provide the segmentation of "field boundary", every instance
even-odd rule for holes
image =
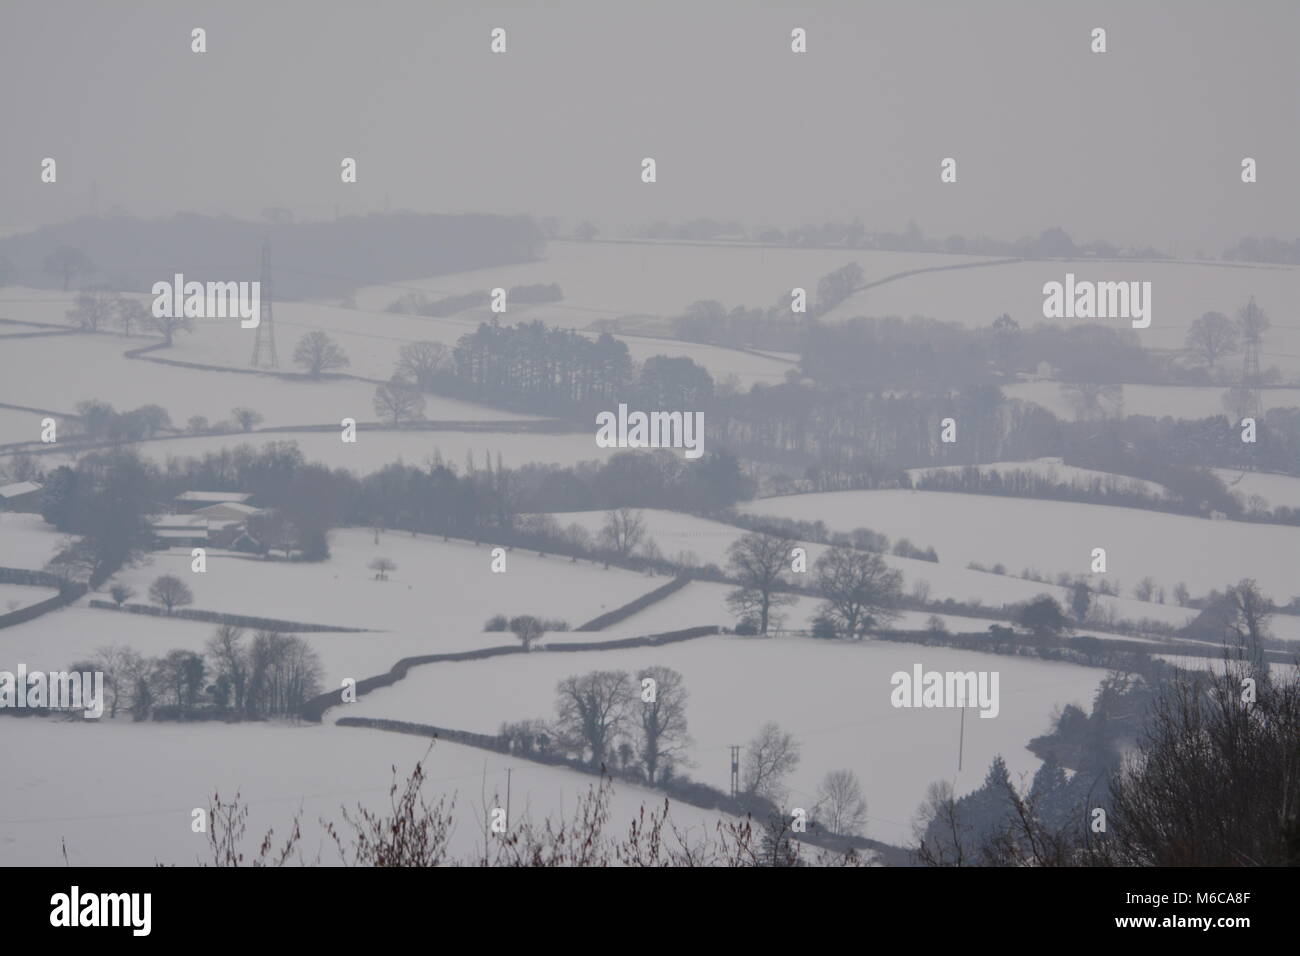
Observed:
[[[613,624],[617,623],[679,591],[690,582],[691,578],[688,574],[679,574],[676,578],[620,607],[601,615],[574,629],[575,632],[590,632],[599,631]]]
[[[433,725],[382,718],[342,717],[335,720],[335,726],[351,727],[420,736],[478,748],[547,766],[560,767],[588,775],[617,780],[663,795],[667,799],[705,810],[725,813],[733,817],[755,819],[754,811],[758,809],[711,786],[692,782],[688,788],[665,788],[614,772],[603,766],[599,770],[584,762],[536,749],[512,748],[506,738]],[[793,837],[800,842],[835,852],[868,850],[877,854],[889,865],[906,865],[910,862],[908,850],[864,837],[848,837],[818,833],[811,830]]]
[[[357,699],[373,690],[392,685],[403,678],[412,667],[427,664],[472,661],[513,654],[526,653],[522,645],[499,645],[468,651],[416,656],[399,659],[387,673],[365,678],[356,682],[355,691]],[[720,627],[711,625],[639,637],[600,642],[570,642],[557,644],[549,643],[539,646],[539,652],[570,652],[618,649],[642,646],[656,646],[666,643],[682,641],[721,633]],[[339,689],[315,696],[299,708],[299,713],[304,719],[319,723],[328,709],[344,704]]]
[[[281,632],[324,633],[376,633],[373,629],[348,627],[307,623],[188,608],[181,608],[168,612],[165,608],[139,604],[125,604],[120,606],[112,602],[93,598],[88,605],[96,609],[148,615],[152,616],[223,624]]]

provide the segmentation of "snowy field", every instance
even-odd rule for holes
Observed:
[[[1297,591],[1295,569],[1300,553],[1300,528],[1215,520],[1108,506],[930,492],[885,490],[838,492],[768,498],[741,506],[756,514],[824,521],[836,531],[866,526],[895,538],[906,536],[921,545],[934,545],[945,565],[961,567],[973,560],[989,566],[1001,561],[1013,570],[1028,566],[1053,577],[1059,572],[1089,574],[1092,548],[1106,548],[1109,574],[1121,580],[1125,594],[1145,575],[1169,589],[1184,581],[1195,596],[1251,576],[1273,598],[1286,601]]]
[[[1263,498],[1269,508],[1281,507],[1300,508],[1300,477],[1254,472],[1246,472],[1217,468],[1212,470],[1227,486],[1230,492],[1242,500],[1243,504],[1249,506],[1250,500],[1256,496]]]
[[[660,242],[590,242],[551,240],[541,261],[519,265],[487,268],[360,289],[355,296],[359,307],[378,311],[411,290],[424,290],[432,297],[537,283],[559,283],[571,315],[565,325],[582,326],[595,317],[631,314],[680,315],[696,300],[720,300],[728,310],[737,305],[766,308],[798,286],[814,292],[819,278],[854,261],[862,267],[868,282],[910,269],[984,261],[983,257],[848,249],[773,248]]]
[[[1072,702],[1088,708],[1103,671],[1077,666],[883,642],[841,643],[798,638],[754,639],[719,636],[654,648],[559,654],[538,653],[494,661],[414,668],[402,682],[367,695],[348,708],[348,714],[435,723],[485,733],[496,733],[502,721],[552,715],[556,682],[568,676],[598,670],[664,665],[680,670],[691,697],[687,707],[693,778],[720,788],[728,787],[728,745],[747,743],[765,721],[775,721],[802,742],[802,761],[790,780],[792,806],[810,806],[818,783],[828,771],[848,766],[862,780],[871,818],[867,835],[897,844],[910,838],[909,822],[931,781],[952,780],[959,794],[979,785],[993,756],[1003,754],[1014,777],[1032,774],[1040,762],[1024,747],[1030,738],[1047,731],[1053,707]],[[959,712],[940,709],[895,709],[890,704],[890,675],[920,662],[925,669],[999,671],[1000,714],[990,720],[966,713],[963,771],[957,772]]]
[[[206,834],[191,833],[191,809],[209,806],[214,791],[228,802],[238,790],[250,811],[243,853],[254,857],[266,829],[274,828],[277,847],[290,830],[295,813],[302,821],[304,859],[337,864],[337,853],[317,822],[324,816],[349,835],[340,807],[355,814],[358,803],[380,814],[389,812],[393,766],[403,782],[417,761],[424,760],[426,800],[455,797],[452,856],[476,855],[483,848],[483,824],[492,808],[505,805],[507,769],[512,769],[510,788],[511,821],[571,818],[579,800],[598,779],[563,768],[548,767],[454,744],[439,742],[427,756],[428,741],[414,736],[357,728],[271,724],[138,724],[122,720],[93,723],[9,718],[0,740],[0,757],[7,769],[4,805],[0,809],[0,858],[9,866],[63,866],[62,845],[72,865],[193,865],[211,860]],[[621,838],[643,804],[648,811],[662,806],[663,795],[622,783],[616,785],[606,835]],[[726,816],[676,803],[671,817],[697,838]],[[143,798],[136,775],[122,772],[129,766],[147,772],[147,793]]]
[[[560,557],[539,558],[535,552],[517,549],[506,554],[506,573],[492,573],[490,545],[383,531],[376,546],[370,529],[337,529],[330,534],[331,559],[320,563],[272,562],[240,555],[209,552],[206,574],[191,574],[188,549],[153,553],[151,564],[119,572],[102,587],[101,599],[112,584],[123,583],[137,591],[136,603],[146,602],[149,583],[162,574],[180,575],[194,592],[194,608],[312,623],[373,629],[385,633],[349,634],[315,633],[304,635],[322,655],[331,678],[368,676],[388,670],[401,657],[518,643],[510,632],[483,632],[483,624],[494,615],[532,614],[542,618],[566,620],[573,628],[664,584],[668,579]],[[367,565],[381,555],[398,565],[380,582]],[[112,619],[143,620],[135,616],[95,610],[91,613]],[[600,640],[599,634],[573,640]]]
[[[146,441],[129,445],[143,456],[163,465],[170,458],[198,457],[247,444],[258,450],[274,442],[295,442],[308,462],[319,462],[331,468],[345,468],[361,476],[398,461],[408,465],[424,466],[439,452],[444,462],[463,473],[467,456],[472,454],[476,468],[482,468],[488,454],[495,469],[498,453],[504,466],[515,467],[530,463],[572,465],[582,461],[607,459],[621,450],[598,447],[595,443],[595,425],[590,432],[558,434],[463,431],[395,431],[358,427],[356,443],[343,443],[340,431],[314,432],[260,432]],[[36,461],[46,470],[68,462],[84,452],[41,454]]]
[[[1291,375],[1300,370],[1300,327],[1288,321],[1289,311],[1300,296],[1300,267],[1203,263],[1098,261],[1083,259],[1021,262],[913,276],[862,291],[828,314],[826,322],[856,316],[921,315],[971,326],[987,326],[1005,312],[1025,328],[1043,321],[1044,283],[1064,280],[1066,273],[1073,273],[1078,281],[1151,281],[1152,322],[1148,329],[1135,330],[1142,344],[1161,349],[1182,349],[1187,328],[1206,311],[1217,310],[1232,318],[1253,294],[1259,307],[1272,317],[1275,326],[1265,336],[1263,365],[1276,365]],[[1128,320],[1097,320],[1115,323],[1117,328],[1132,328]]]
[[[267,425],[336,423],[342,418],[373,419],[374,385],[358,381],[293,382],[262,375],[215,372],[176,367],[122,357],[125,350],[147,344],[146,339],[104,335],[29,339],[4,344],[4,373],[0,378],[0,401],[72,414],[78,401],[96,399],[112,403],[119,412],[155,402],[168,410],[174,426],[183,428],[190,416],[201,415],[213,422],[229,418],[232,407],[245,406],[261,412]],[[482,417],[503,417],[493,412]],[[63,429],[74,423],[60,422]]]
[[[423,340],[439,342],[451,350],[461,336],[473,332],[480,323],[542,320],[549,326],[584,328],[594,316],[565,309],[560,305],[510,307],[504,315],[495,315],[485,308],[466,310],[450,317],[428,317],[344,308],[329,303],[291,302],[275,305],[278,344],[283,368],[294,369],[290,362],[294,345],[303,334],[314,329],[325,330],[349,357],[348,373],[381,380],[391,377],[403,344]],[[716,380],[734,374],[745,389],[757,382],[777,384],[791,366],[790,362],[723,348],[668,339],[629,335],[621,336],[634,360],[640,362],[654,355],[687,356],[710,370]],[[247,331],[235,323],[208,322],[200,324],[193,335],[179,337],[174,347],[159,354],[167,358],[240,368],[247,366],[251,349]]]
[[[46,416],[33,412],[27,412],[14,409],[0,408],[0,445],[24,442],[35,442],[40,440],[41,426],[42,419]],[[11,395],[10,403],[16,403]]]
[[[1220,675],[1224,673],[1225,663],[1222,657],[1204,657],[1181,655],[1159,654],[1154,656],[1169,663],[1186,670],[1206,670]],[[1278,679],[1291,679],[1294,675],[1297,664],[1281,664],[1271,661],[1269,668],[1271,676]]]
[[[57,589],[43,587],[0,583],[0,614],[18,610],[51,598],[58,594]]]
[[[70,538],[59,533],[37,514],[9,513],[0,512],[0,567],[10,567],[37,570],[41,569]]]
[[[1125,416],[1138,415],[1187,419],[1201,419],[1225,414],[1222,402],[1228,386],[1172,386],[1127,384],[1122,386],[1123,403],[1119,413]],[[1076,416],[1075,409],[1062,391],[1060,383],[1053,381],[1039,381],[1000,386],[1005,396],[1039,404],[1063,420],[1074,421]],[[1265,409],[1300,407],[1300,388],[1262,388],[1261,400]]]
[[[904,590],[910,593],[919,581],[929,588],[930,600],[982,601],[992,606],[1029,600],[1045,592],[1065,604],[1069,596],[1065,588],[1006,575],[968,569],[965,560],[956,561],[939,546],[940,563],[887,555],[882,556],[889,566],[902,572]],[[726,569],[728,546],[747,532],[744,528],[680,513],[653,509],[641,510],[647,534],[671,561],[689,557],[695,564],[714,564]],[[1130,620],[1151,619],[1175,625],[1186,624],[1197,612],[1174,605],[1139,601],[1133,598],[1094,595],[1095,602]],[[829,518],[821,514],[833,531],[849,532],[861,526],[884,532],[873,513],[864,513],[860,519],[827,508]],[[606,512],[564,512],[553,515],[563,528],[576,523],[594,535],[601,529]],[[891,545],[901,537],[910,537],[914,544],[925,547],[933,543],[909,526],[891,535]],[[827,546],[803,541],[808,557],[809,573]],[[951,495],[964,500],[967,509],[978,511],[986,500],[998,500],[989,496]],[[757,511],[770,503],[814,496],[793,496],[756,501],[745,509]],[[1034,563],[1023,559],[1015,563],[1007,562],[1010,573],[1018,573]],[[990,567],[998,560],[982,557],[975,559]],[[1300,639],[1300,627],[1296,628],[1296,639]]]

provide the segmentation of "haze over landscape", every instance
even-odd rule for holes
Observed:
[[[1300,134],[1296,4],[754,3],[316,4],[12,2],[0,15],[0,136],[0,725],[0,859],[10,866],[228,864],[302,822],[294,863],[362,864],[1182,866],[1297,863],[1300,610]],[[358,828],[335,846],[323,826],[356,805],[430,838],[376,847]],[[73,707],[27,694],[33,674],[83,673],[100,694]],[[666,801],[678,830],[647,858],[628,826]],[[1181,751],[1190,730],[1172,718],[1244,734],[1252,748]],[[545,828],[563,819],[589,839],[584,857]],[[229,799],[248,812],[246,833],[231,835]]]

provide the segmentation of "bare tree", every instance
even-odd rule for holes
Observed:
[[[792,604],[797,599],[794,595],[776,591],[786,584],[785,571],[789,568],[794,541],[788,537],[763,533],[749,533],[736,540],[728,549],[729,567],[739,579],[741,587],[728,596],[727,603],[732,610],[744,619],[752,619],[759,634],[766,634],[771,626],[776,623],[774,612],[776,607]]]
[[[916,851],[918,859],[926,865],[939,866],[961,866],[965,859],[965,848],[969,838],[968,827],[961,822],[952,785],[942,780],[930,784],[927,788],[925,799],[913,818],[913,831],[917,846]]]
[[[902,595],[902,573],[889,567],[880,555],[848,548],[834,548],[820,555],[816,563],[817,585],[825,600],[821,613],[833,622],[837,635],[850,639],[861,639],[871,627],[890,621],[898,616],[897,606]]]
[[[264,421],[264,416],[255,410],[247,407],[240,406],[232,409],[231,416],[244,432],[251,432],[256,426]]]
[[[1098,850],[1109,863],[1127,866],[1271,866],[1300,864],[1300,746],[1300,679],[1295,672],[1260,686],[1255,702],[1244,702],[1242,682],[1248,670],[1238,661],[1226,660],[1223,674],[1186,673],[1162,683],[1150,707],[1141,742],[1110,781],[1113,809],[1109,816],[1109,834]]]
[[[118,297],[114,304],[115,319],[119,327],[126,336],[131,336],[134,329],[143,329],[147,327],[148,320],[150,313],[144,304],[136,300],[124,297]]]
[[[375,557],[369,564],[369,569],[376,571],[375,580],[387,580],[388,572],[395,570],[398,565],[390,559],[383,557]]]
[[[93,271],[93,267],[87,255],[80,250],[60,243],[44,260],[44,270],[61,278],[63,291],[67,291],[73,278],[82,274],[87,274]]]
[[[110,595],[118,607],[120,607],[135,595],[135,591],[129,587],[119,583],[113,585],[110,589]]]
[[[157,578],[151,585],[149,589],[149,597],[155,603],[164,607],[169,615],[177,607],[193,604],[193,594],[190,588],[179,578],[173,575],[164,575]]]
[[[1249,662],[1250,675],[1258,681],[1266,681],[1269,677],[1269,667],[1265,651],[1265,643],[1269,636],[1268,622],[1273,613],[1273,605],[1261,591],[1253,579],[1244,579],[1235,586],[1228,589],[1227,595],[1231,616],[1226,624],[1233,641],[1233,651],[1237,658]]]
[[[847,836],[861,835],[867,824],[867,805],[859,779],[851,770],[842,769],[828,772],[818,787],[815,814],[819,823],[832,833]]]
[[[531,650],[532,643],[544,634],[543,622],[537,617],[530,615],[520,615],[511,619],[508,624],[508,628],[521,642],[526,653]]]
[[[375,413],[395,426],[404,421],[418,421],[424,418],[425,399],[418,387],[400,380],[395,379],[387,383],[379,385],[374,394],[373,405]]]
[[[743,777],[743,788],[746,793],[766,798],[778,804],[784,801],[785,791],[784,783],[786,778],[799,764],[801,747],[791,734],[782,731],[776,723],[770,722],[762,726],[757,736],[746,747]]]
[[[1208,311],[1192,323],[1185,338],[1185,348],[1212,369],[1220,358],[1238,351],[1239,347],[1239,330],[1227,316],[1217,311]]]
[[[428,341],[416,341],[405,345],[400,349],[394,377],[404,379],[418,388],[427,391],[431,389],[439,374],[448,370],[451,366],[451,352],[443,343]]]
[[[175,335],[180,332],[192,333],[194,329],[194,323],[192,318],[184,315],[166,316],[157,316],[150,313],[145,321],[145,327],[162,335],[167,346],[173,346]]]
[[[222,623],[207,643],[206,650],[220,679],[224,679],[228,684],[232,698],[231,703],[237,714],[245,711],[247,685],[249,676],[249,658],[247,649],[243,645],[244,630],[233,625]]]
[[[109,717],[116,718],[120,703],[124,702],[129,695],[128,667],[130,648],[124,645],[98,647],[92,660],[94,669],[102,673],[109,698]]]
[[[328,334],[319,330],[313,330],[300,338],[296,346],[293,357],[295,363],[307,369],[311,377],[316,378],[327,370],[346,367],[351,363],[344,352]]]
[[[573,746],[589,750],[591,767],[600,767],[605,760],[611,745],[624,726],[634,699],[626,670],[612,671],[594,671],[584,675],[565,678],[557,686],[557,729]]]
[[[110,292],[98,288],[78,293],[74,301],[74,306],[65,313],[69,321],[81,331],[91,333],[98,332],[101,326],[106,325],[116,312],[117,298]]]
[[[638,731],[637,752],[648,783],[655,784],[660,765],[667,759],[680,759],[692,741],[687,733],[686,706],[689,697],[682,675],[677,671],[663,666],[654,666],[638,671],[637,676],[641,698],[637,715],[637,727]],[[653,690],[652,700],[644,699]],[[647,687],[646,680],[653,680],[653,685]]]
[[[634,512],[628,508],[620,508],[607,511],[604,524],[599,535],[599,542],[602,547],[614,552],[621,558],[629,556],[645,537],[645,525],[641,512]]]

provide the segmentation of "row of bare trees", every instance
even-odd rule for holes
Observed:
[[[898,616],[897,606],[902,598],[902,573],[887,566],[880,554],[845,546],[827,548],[814,562],[811,585],[823,599],[814,628],[814,637],[863,639],[871,628],[886,624]],[[793,604],[798,596],[789,590],[806,568],[806,555],[799,556],[797,540],[781,534],[754,532],[737,539],[729,549],[729,569],[741,585],[728,596],[728,605],[740,619],[744,630],[762,635],[780,626],[784,619],[778,609]]]
[[[123,644],[100,648],[89,661],[71,664],[71,670],[103,672],[109,717],[128,712],[137,720],[168,717],[221,716],[251,719],[294,715],[304,702],[322,691],[323,668],[317,654],[301,636],[273,631],[257,631],[248,639],[243,629],[228,624],[219,626],[202,654],[186,649],[174,649],[159,657],[148,657]]]

